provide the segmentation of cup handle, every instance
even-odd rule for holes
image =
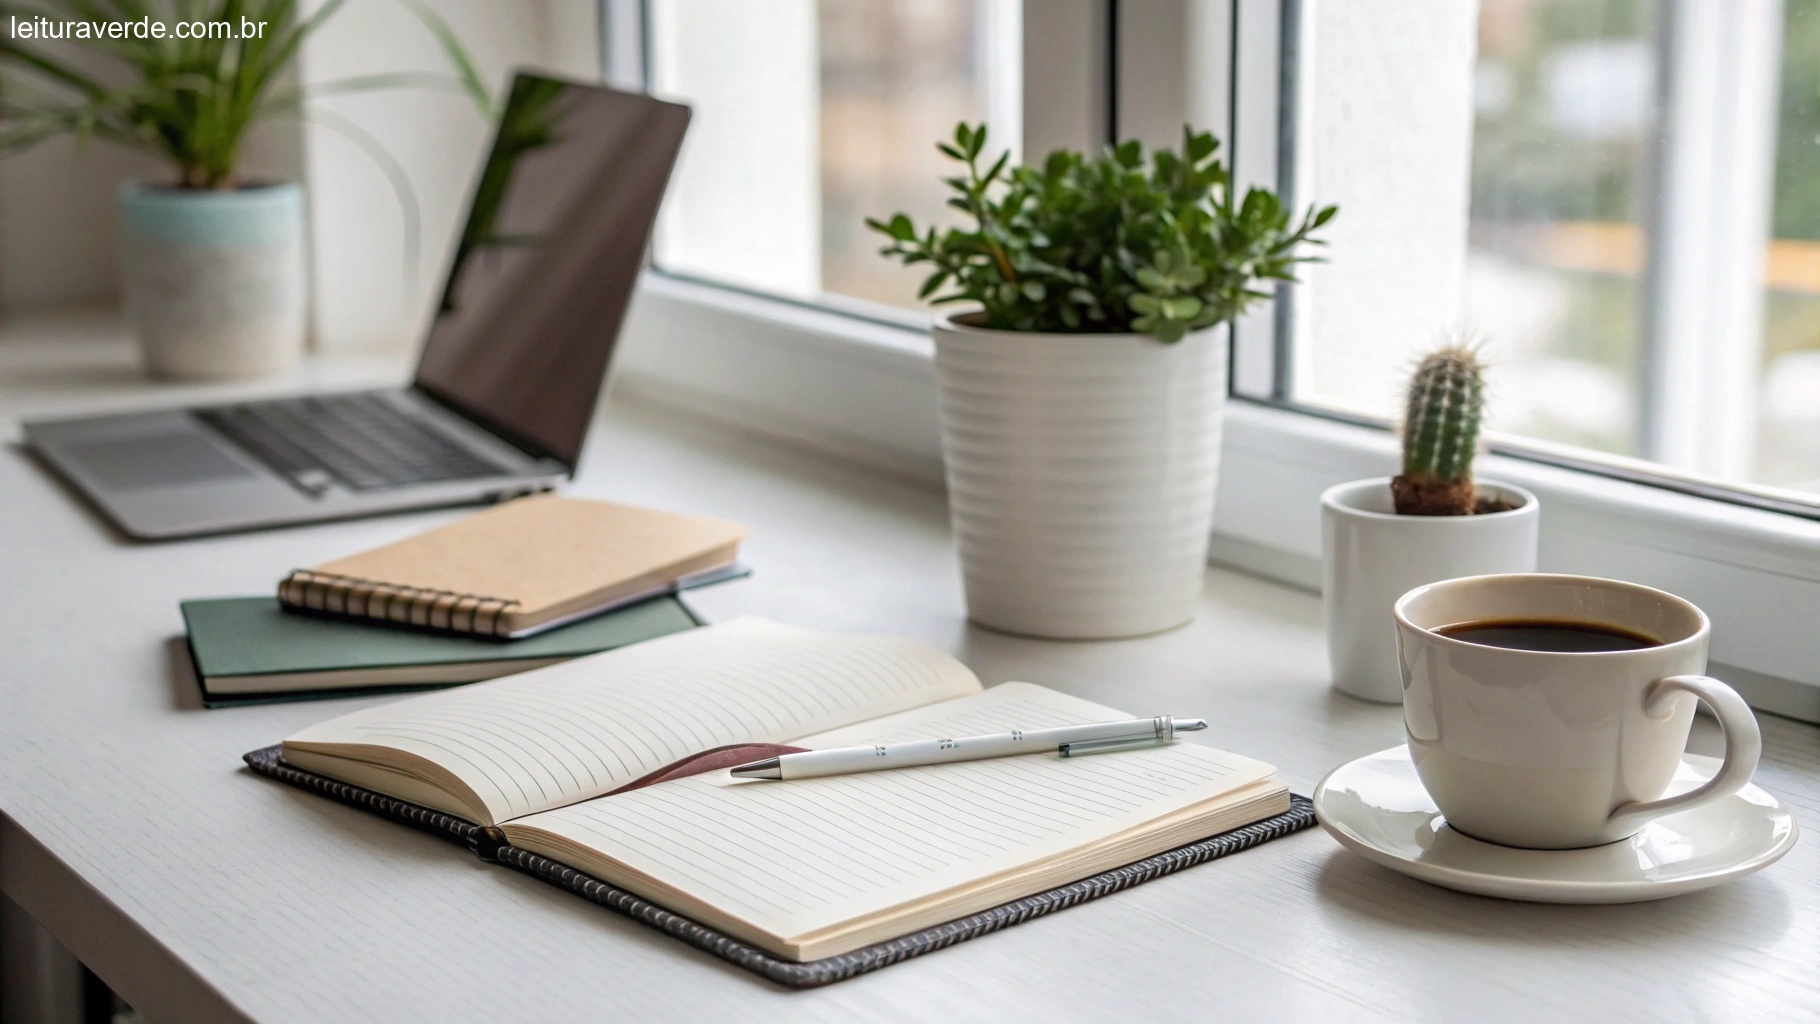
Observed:
[[[1608,818],[1608,826],[1641,826],[1650,819],[1691,808],[1735,793],[1750,781],[1758,765],[1762,747],[1760,729],[1752,711],[1742,697],[1728,685],[1714,678],[1698,675],[1665,677],[1654,684],[1645,695],[1645,712],[1652,718],[1666,717],[1670,712],[1670,699],[1677,692],[1691,693],[1712,708],[1722,728],[1725,739],[1725,754],[1719,771],[1704,784],[1688,792],[1655,800],[1628,802],[1617,807]]]

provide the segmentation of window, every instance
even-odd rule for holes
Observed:
[[[986,122],[994,139],[1015,148],[1021,135],[1021,2],[1010,0],[651,0],[647,5],[648,72],[652,90],[691,102],[696,116],[656,240],[655,262],[666,271],[802,300],[851,299],[914,310],[920,275],[875,256],[879,239],[863,227],[863,219],[904,209],[921,222],[948,222],[945,198],[933,183],[952,172],[932,145],[959,121]]]
[[[1495,369],[1491,428],[1518,445],[1560,455],[1583,451],[1628,457],[1682,479],[1715,482],[1820,508],[1820,0],[1732,3],[1709,0],[1483,0],[1476,5],[1423,1],[1396,7],[1295,0],[1285,5],[1284,93],[1292,116],[1292,160],[1279,170],[1300,194],[1343,207],[1332,233],[1334,263],[1313,269],[1279,328],[1288,355],[1272,380],[1270,398],[1377,418],[1395,418],[1399,376],[1416,353],[1450,330],[1477,335]]]
[[[989,121],[994,137],[1034,154],[1122,137],[1172,145],[1185,121],[1223,136],[1238,183],[1275,186],[1293,203],[1338,202],[1343,212],[1327,227],[1331,259],[1234,326],[1233,389],[1248,400],[1228,405],[1214,543],[1215,559],[1308,588],[1319,584],[1319,493],[1334,483],[1388,471],[1400,378],[1415,354],[1454,327],[1478,328],[1495,362],[1497,451],[1483,469],[1543,495],[1542,569],[1626,578],[1686,595],[1712,614],[1717,671],[1760,707],[1820,722],[1820,645],[1808,623],[1820,601],[1820,262],[1820,0],[1141,0],[766,0],[601,0],[609,78],[689,98],[698,116],[619,364],[621,387],[933,486],[943,478],[926,317],[857,224],[863,214],[900,207],[926,217],[940,199],[932,140],[961,118]]]

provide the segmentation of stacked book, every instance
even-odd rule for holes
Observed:
[[[747,531],[733,522],[570,498],[528,497],[401,541],[287,575],[273,595],[184,601],[187,640],[207,706],[446,686],[495,678],[693,628],[701,623],[675,595],[682,590],[743,575],[736,552]]]

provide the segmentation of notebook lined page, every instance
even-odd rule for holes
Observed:
[[[311,727],[285,741],[286,748],[328,754],[351,745],[379,746],[413,753],[452,773],[483,798],[495,822],[597,796],[686,756],[718,746],[746,742],[785,742],[807,734],[979,691],[979,683],[969,670],[948,656],[902,639],[821,633],[749,618],[674,635],[526,673],[363,711]]]
[[[530,829],[566,838],[774,936],[797,936],[1053,856],[1271,775],[1269,765],[1197,745],[1178,745],[1068,759],[1045,754],[779,783],[733,780],[724,772],[688,778],[527,818],[507,828],[514,844],[549,848],[526,832]],[[1129,718],[1126,714],[1029,684],[1008,683],[969,698],[810,738],[807,746],[899,741]]]

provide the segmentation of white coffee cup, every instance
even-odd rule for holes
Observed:
[[[1762,750],[1758,725],[1746,702],[1725,683],[1704,675],[1711,625],[1702,610],[1675,595],[1627,582],[1569,575],[1511,574],[1457,578],[1412,589],[1394,604],[1409,749],[1420,779],[1451,827],[1477,839],[1515,847],[1561,850],[1599,845],[1631,837],[1654,818],[1732,795],[1751,780]],[[1656,647],[1584,653],[1522,650],[1477,644],[1435,632],[1459,624],[1540,621],[1614,628],[1657,641]],[[1711,707],[1725,732],[1724,765],[1707,783],[1689,792],[1662,798],[1683,754],[1697,698]]]

